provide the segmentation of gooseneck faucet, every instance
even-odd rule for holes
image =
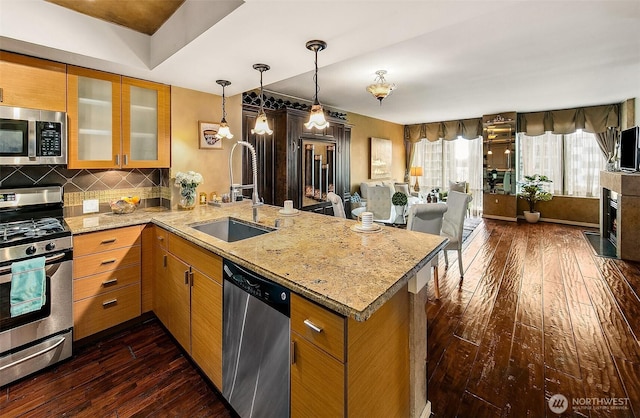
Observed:
[[[233,159],[233,153],[237,145],[241,145],[248,148],[252,156],[252,162],[253,184],[241,185],[240,189],[252,189],[252,199],[253,221],[257,223],[258,221],[258,207],[263,204],[259,197],[257,189],[257,158],[255,149],[253,145],[246,141],[237,141],[233,146],[230,153],[229,158],[230,188],[232,199],[235,200],[235,191],[237,184],[234,188],[232,163]]]

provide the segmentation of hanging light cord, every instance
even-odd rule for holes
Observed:
[[[318,53],[318,47],[316,47],[315,49],[314,47],[315,56],[315,60],[314,62],[315,66],[314,81],[315,85],[315,89],[314,104],[319,104],[318,97],[319,88],[317,79],[318,71],[318,59],[317,61]]]
[[[263,74],[264,70],[260,70],[260,111],[263,112],[264,99],[263,98]]]
[[[223,112],[222,121],[223,119],[226,123],[226,104],[225,91],[225,87],[223,84],[223,89],[222,106]]]

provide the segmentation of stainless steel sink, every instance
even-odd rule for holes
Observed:
[[[194,225],[189,225],[193,228],[211,236],[227,242],[234,242],[272,232],[274,229],[259,225],[251,224],[245,222],[234,218],[227,217],[206,223]]]

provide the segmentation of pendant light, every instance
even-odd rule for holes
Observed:
[[[325,129],[330,124],[326,121],[323,108],[318,99],[318,91],[319,91],[317,78],[318,70],[317,56],[319,51],[321,51],[327,48],[326,42],[319,40],[311,40],[306,43],[306,48],[314,52],[315,54],[315,71],[314,76],[315,90],[314,101],[311,109],[309,121],[303,125],[308,129],[314,128],[319,129]]]
[[[226,106],[225,87],[231,84],[228,80],[216,80],[217,84],[222,86],[223,91],[222,98],[222,117],[219,129],[215,137],[219,139],[232,139],[234,134],[231,134],[230,129],[227,124],[226,117]]]
[[[385,80],[384,75],[388,72],[385,70],[377,70],[376,73],[376,77],[373,84],[369,85],[366,89],[370,93],[379,101],[380,105],[385,98],[396,88],[395,84],[389,83]]]
[[[252,67],[260,72],[260,110],[258,115],[256,119],[255,127],[251,131],[252,134],[263,135],[271,135],[273,132],[269,127],[267,118],[264,109],[263,82],[263,78],[262,74],[270,69],[270,66],[265,64],[254,64]]]

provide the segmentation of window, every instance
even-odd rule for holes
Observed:
[[[537,136],[519,135],[521,152],[520,168],[520,177],[521,181],[524,175],[540,174],[545,175],[553,181],[551,188],[554,194],[581,197],[600,197],[599,172],[605,169],[606,161],[598,145],[594,134],[583,132],[577,132],[572,134],[560,135],[549,133]]]
[[[477,216],[482,210],[482,137],[470,140],[460,139],[449,141],[440,140],[433,142],[424,139],[416,145],[413,166],[423,166],[423,176],[419,179],[421,191],[429,191],[434,188],[438,188],[442,191],[448,190],[449,181],[467,181],[473,198],[471,205],[472,213]]]

